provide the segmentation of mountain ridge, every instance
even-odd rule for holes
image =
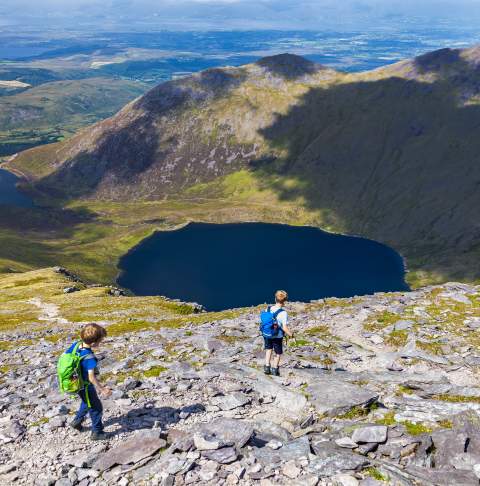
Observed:
[[[117,115],[84,130],[65,142],[24,152],[8,164],[33,178],[36,191],[97,206],[130,201],[209,200],[227,206],[235,194],[251,191],[259,205],[263,194],[271,194],[279,208],[290,205],[308,213],[313,224],[333,231],[364,236],[386,243],[404,254],[411,270],[428,273],[430,282],[456,278],[476,281],[480,274],[472,265],[480,253],[480,222],[476,208],[480,207],[480,166],[477,162],[480,148],[476,130],[480,123],[480,47],[468,49],[444,49],[368,72],[351,74],[338,72],[288,54],[274,56],[237,68],[216,68],[162,84],[126,106]],[[250,218],[263,221],[261,208]]]

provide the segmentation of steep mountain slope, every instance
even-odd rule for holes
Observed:
[[[0,275],[0,444],[0,484],[139,485],[197,484],[250,486],[276,484],[293,486],[347,484],[430,485],[478,485],[478,456],[480,452],[480,358],[479,354],[480,286],[453,283],[402,293],[385,293],[362,297],[288,304],[289,323],[297,335],[285,348],[280,377],[263,375],[263,341],[258,332],[258,308],[245,308],[215,313],[195,312],[195,307],[155,297],[120,297],[110,288],[86,285],[62,269],[49,268],[15,275]],[[82,434],[68,426],[79,401],[57,393],[55,359],[75,340],[82,325],[93,320],[105,326],[109,335],[98,350],[100,380],[114,391],[104,402],[104,421],[109,440],[93,447],[86,419]]]
[[[480,47],[466,50],[445,49],[367,73],[347,75],[323,68],[295,55],[277,55],[243,67],[208,70],[190,77],[160,85],[127,106],[115,116],[88,129],[64,143],[23,153],[10,164],[34,180],[36,189],[61,198],[111,201],[203,198],[228,201],[232,194],[241,191],[246,178],[258,191],[274,191],[279,204],[292,204],[315,214],[315,224],[346,233],[360,234],[392,245],[407,257],[410,268],[428,270],[431,279],[462,278],[479,279],[480,271],[471,265],[480,254],[480,165],[478,159],[480,151]],[[260,210],[256,219],[263,219]]]

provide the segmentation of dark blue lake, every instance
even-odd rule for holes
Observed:
[[[389,247],[367,239],[330,234],[314,228],[260,223],[218,224],[192,223],[177,231],[157,232],[121,258],[119,284],[138,295],[160,295],[201,303],[209,310],[218,310],[259,304],[271,301],[275,290],[284,289],[288,291],[291,300],[306,301],[327,297],[346,297],[373,293],[379,291],[399,291],[409,289],[404,280],[404,265],[401,256]]]
[[[22,193],[17,188],[17,183],[19,182],[19,178],[6,170],[0,169],[0,205],[8,205],[24,207],[33,207],[33,201],[29,197]]]

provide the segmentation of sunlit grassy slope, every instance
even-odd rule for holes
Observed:
[[[213,320],[234,317],[239,311],[228,311],[208,313],[195,313],[192,305],[167,300],[161,297],[141,297],[113,296],[109,294],[110,288],[97,286],[88,287],[82,282],[75,282],[52,267],[28,272],[0,276],[0,333],[11,330],[22,331],[46,329],[57,319],[59,324],[70,323],[70,331],[75,329],[75,325],[93,321],[109,325],[108,330],[110,336],[147,329],[156,329],[164,327],[180,327],[189,324],[199,324]],[[62,290],[73,285],[77,292],[65,294]],[[9,343],[0,341],[0,350]],[[55,339],[62,339],[59,334]]]

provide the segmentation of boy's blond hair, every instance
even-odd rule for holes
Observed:
[[[284,304],[287,299],[288,299],[288,295],[286,291],[282,290],[277,290],[275,294],[275,301],[280,304]]]
[[[83,342],[88,345],[95,344],[99,342],[107,336],[107,331],[101,326],[95,323],[91,323],[84,326],[80,332],[80,336]]]

